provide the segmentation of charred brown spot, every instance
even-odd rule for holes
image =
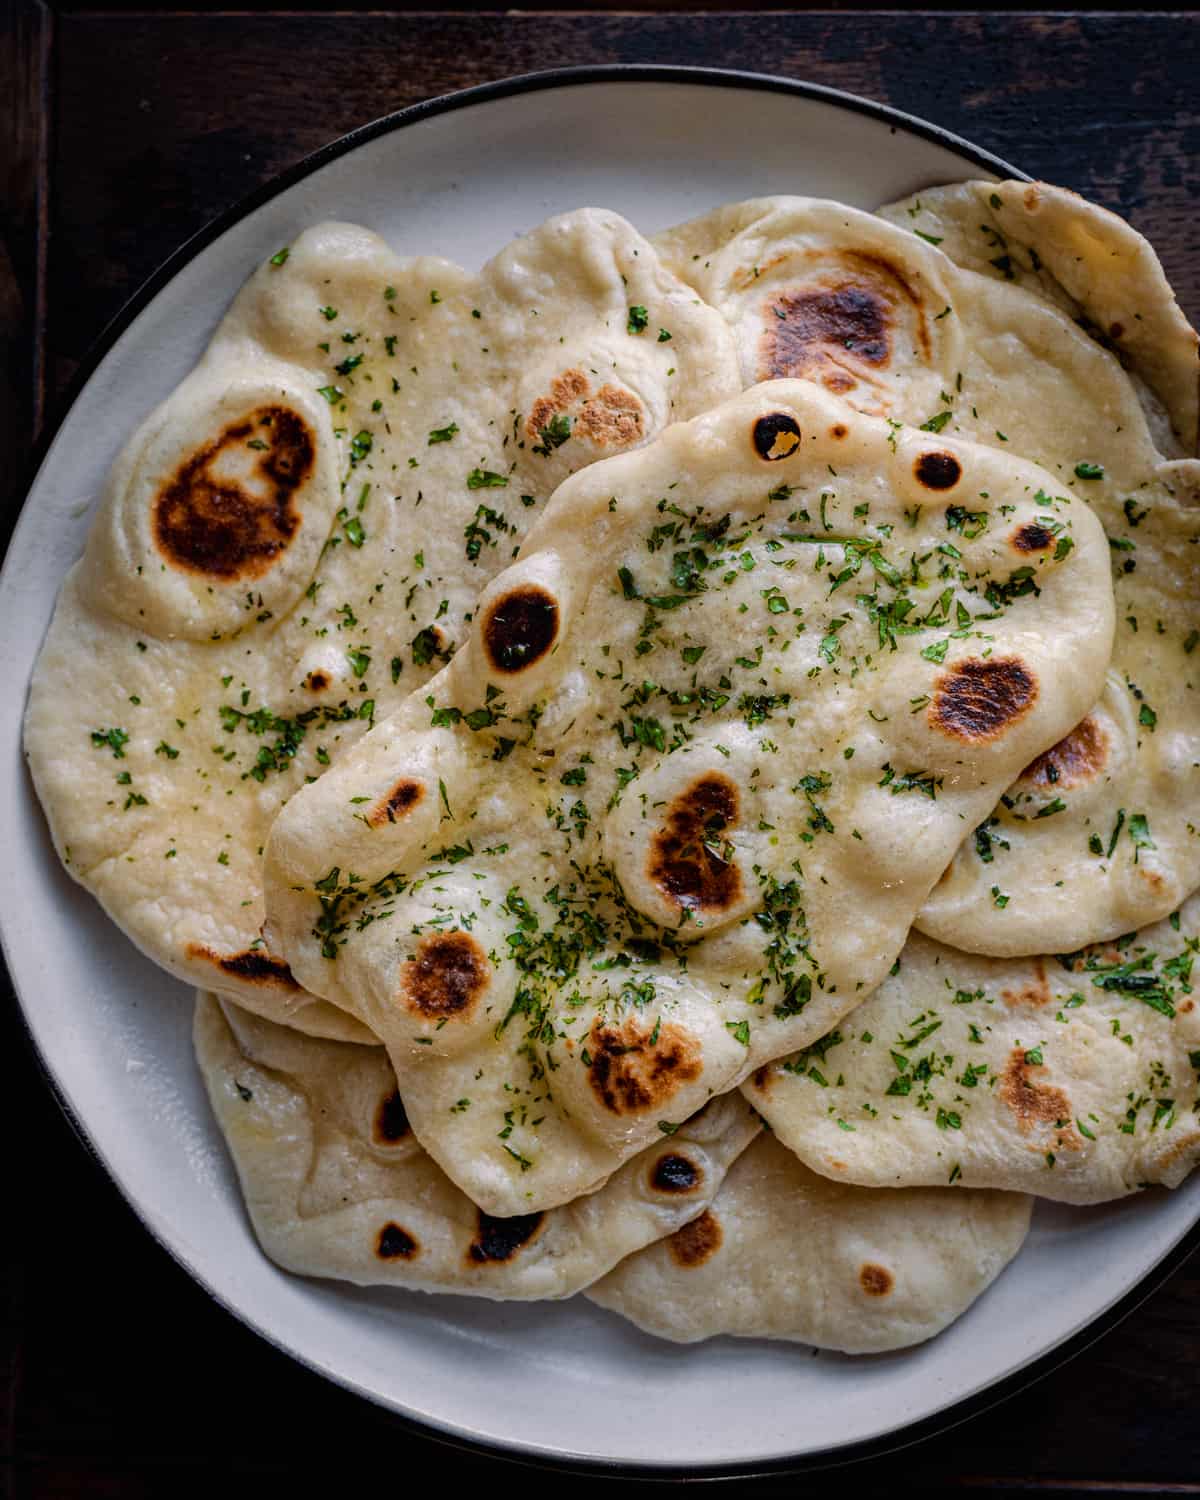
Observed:
[[[225,974],[251,983],[276,986],[297,991],[301,989],[286,961],[262,950],[250,949],[231,955],[221,955],[204,946],[192,943],[188,948],[188,958],[201,959],[214,964]]]
[[[687,1193],[693,1191],[702,1181],[702,1172],[688,1158],[674,1154],[666,1154],[659,1158],[652,1173],[651,1180],[654,1188],[667,1193]]]
[[[1037,522],[1030,522],[1021,526],[1012,537],[1012,544],[1015,550],[1024,554],[1040,552],[1049,548],[1054,540],[1053,535],[1046,527]]]
[[[676,1023],[657,1021],[652,1032],[633,1015],[617,1026],[595,1021],[589,1035],[591,1085],[603,1105],[615,1115],[633,1114],[662,1105],[684,1085],[698,1078],[702,1070],[700,1046],[694,1036]]]
[[[1019,1130],[1025,1135],[1037,1130],[1042,1136],[1049,1130],[1056,1148],[1064,1150],[1079,1150],[1083,1141],[1075,1128],[1069,1097],[1058,1087],[1037,1081],[1033,1075],[1046,1072],[1044,1064],[1030,1063],[1023,1048],[1017,1047],[1012,1052],[1001,1078],[998,1091],[1001,1099],[1014,1115]]]
[[[196,451],[164,486],[154,502],[154,530],[158,548],[175,567],[221,579],[254,579],[268,570],[293,539],[301,520],[294,506],[294,494],[307,478],[315,460],[315,439],[300,415],[282,406],[261,407],[245,419],[227,426],[216,439]],[[254,454],[246,478],[218,477],[215,471],[219,456],[234,449]]]
[[[955,455],[943,450],[931,450],[920,455],[914,466],[914,474],[917,481],[925,487],[936,490],[947,490],[957,484],[962,474],[961,464]]]
[[[538,399],[534,404],[525,425],[526,436],[536,444],[545,442],[543,435],[556,418],[576,408],[571,419],[570,432],[605,447],[626,446],[638,440],[643,434],[645,419],[642,401],[632,392],[611,384],[604,384],[592,397],[589,381],[581,370],[565,371],[552,382],[549,394]]]
[[[410,1129],[408,1118],[399,1091],[394,1089],[378,1106],[373,1124],[373,1138],[377,1144],[386,1145],[394,1144],[405,1138]]]
[[[497,670],[508,673],[517,672],[533,664],[552,647],[558,631],[558,606],[554,597],[540,587],[529,585],[515,589],[493,605],[483,624],[483,638],[488,657]]]
[[[863,1290],[868,1296],[883,1297],[890,1293],[894,1284],[894,1278],[891,1272],[880,1265],[868,1262],[863,1264],[859,1273],[859,1281]]]
[[[915,341],[928,358],[929,340],[922,300],[896,268],[883,257],[866,254],[845,255],[842,273],[826,271],[810,284],[771,295],[764,308],[758,379],[798,377],[817,381],[833,392],[843,395],[864,381],[875,386],[892,360],[899,312],[906,302],[915,317]]]
[[[587,395],[590,389],[590,384],[585,374],[577,369],[571,369],[563,372],[552,381],[549,394],[535,401],[525,425],[526,436],[535,443],[542,442],[541,432],[547,428],[556,416],[565,411],[574,403]]]
[[[858,361],[880,369],[891,361],[893,312],[888,299],[875,286],[866,281],[846,281],[836,285],[785,292],[768,300],[760,372],[763,378],[818,377],[832,390],[831,379],[840,376],[852,387],[859,378],[853,367]]]
[[[712,772],[699,778],[673,800],[666,812],[664,823],[651,840],[647,869],[648,878],[679,907],[690,911],[719,911],[730,907],[740,895],[741,881],[737,866],[727,857],[722,835],[737,821],[739,802],[737,787],[724,776]]]
[[[840,440],[847,436],[848,430],[844,424],[838,423],[833,426],[830,430],[830,436],[835,439]]]
[[[1167,1148],[1154,1157],[1155,1181],[1161,1181],[1170,1167],[1183,1158],[1195,1155],[1200,1144],[1200,1133],[1193,1131],[1176,1140]]]
[[[379,1233],[376,1249],[377,1256],[382,1259],[412,1259],[417,1255],[419,1248],[416,1240],[401,1226],[392,1221],[383,1226]]]
[[[767,1064],[756,1070],[753,1076],[753,1084],[755,1088],[764,1094],[768,1092],[774,1076],[772,1068]]]
[[[788,413],[776,412],[758,418],[754,424],[752,437],[754,449],[760,458],[773,462],[787,458],[795,452],[801,441],[801,432],[796,419]]]
[[[1008,1004],[1015,1006],[1019,1005],[1038,1008],[1046,1005],[1052,1000],[1052,993],[1048,981],[1043,960],[1039,957],[1033,961],[1033,970],[1028,978],[1018,982],[1014,987],[1001,990],[1000,998]]]
[[[505,1218],[494,1217],[478,1209],[477,1233],[467,1252],[469,1262],[476,1265],[508,1262],[523,1247],[535,1237],[545,1217],[542,1212]]]
[[[595,398],[585,403],[576,421],[576,431],[598,445],[616,447],[628,445],[638,440],[642,434],[644,423],[642,403],[633,393],[611,385],[605,385],[600,389]]]
[[[489,984],[488,962],[483,951],[471,934],[461,931],[427,935],[420,940],[415,957],[405,964],[401,976],[401,993],[407,1004],[425,1018],[444,1018],[459,1015],[473,1007]]]
[[[421,801],[425,792],[422,784],[410,779],[402,779],[393,788],[384,799],[373,808],[365,817],[370,827],[378,827],[388,823],[393,823],[406,814]]]
[[[984,744],[997,738],[1030,711],[1039,693],[1033,673],[1016,657],[1005,657],[986,660],[972,658],[957,664],[937,679],[933,702],[927,712],[930,726],[967,743]]]
[[[1022,774],[1021,780],[1043,788],[1069,789],[1092,780],[1102,772],[1107,760],[1109,744],[1107,736],[1099,723],[1089,715],[1061,741],[1033,761]]]
[[[312,670],[305,679],[305,686],[314,693],[322,692],[328,688],[331,680],[328,674],[322,670]]]
[[[669,1250],[676,1263],[683,1268],[690,1269],[700,1266],[718,1251],[723,1241],[723,1231],[718,1220],[709,1209],[698,1217],[672,1234],[668,1241]]]
[[[563,372],[552,382],[551,393],[553,400],[561,407],[587,395],[590,389],[590,383],[585,373],[576,367]]]

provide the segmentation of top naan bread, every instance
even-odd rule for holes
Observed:
[[[1177,455],[1194,452],[1196,344],[1148,244],[1122,221],[1057,190],[1021,183],[941,189],[882,211],[887,220],[823,200],[784,197],[732,205],[658,237],[666,260],[730,320],[746,383],[781,374],[813,378],[861,409],[1023,454],[1053,473],[1059,490],[1085,498],[1103,522],[1112,550],[1118,634],[1106,690],[1062,745],[1030,766],[960,851],[918,918],[919,928],[952,945],[994,955],[1034,955],[1108,939],[1168,915],[1200,881],[1200,711],[1195,651],[1200,632],[1200,463]],[[967,533],[986,522],[967,505],[960,520]],[[1133,374],[1110,351],[1115,338]]]
[[[477,276],[438,258],[400,259],[371,231],[340,223],[311,228],[257,271],[234,302],[199,365],[133,435],[112,471],[81,562],[68,576],[32,683],[25,738],[31,769],[62,860],[145,952],[179,977],[233,994],[246,1006],[320,1035],[367,1039],[356,1021],[302,991],[280,956],[263,947],[261,853],[271,821],[288,798],[447,660],[466,632],[479,588],[507,563],[546,497],[572,469],[647,441],[673,420],[695,414],[738,388],[731,342],[723,322],[663,267],[647,242],[616,214],[588,209],[558,217],[507,247]]]
[[[510,1214],[560,1203],[602,1181],[623,1159],[765,1061],[820,1035],[882,979],[949,854],[1023,764],[1058,739],[1096,697],[1111,648],[1111,593],[1104,535],[1088,508],[1059,494],[1050,475],[1013,457],[862,415],[809,382],[771,382],[563,484],[512,566],[484,590],[470,636],[448,667],[281,812],[268,844],[268,934],[305,985],[357,1014],[388,1046],[417,1138],[487,1212]],[[990,523],[967,536],[956,522],[963,507],[985,509]]]

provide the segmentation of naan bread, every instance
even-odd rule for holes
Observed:
[[[315,1033],[366,1040],[359,1023],[301,991],[280,955],[263,947],[261,853],[271,821],[286,799],[444,664],[466,632],[480,587],[507,563],[547,495],[574,468],[648,440],[673,420],[695,414],[738,388],[729,336],[721,320],[661,266],[650,245],[616,214],[585,210],[557,218],[509,246],[477,276],[439,259],[400,259],[371,231],[334,223],[312,229],[258,270],[234,302],[200,364],[135,433],[114,467],[82,561],[67,578],[33,681],[25,739],[31,767],[62,860],[137,944],[177,977],[233,993],[247,1006]]]
[[[514,565],[484,590],[472,633],[448,668],[282,810],[268,844],[268,935],[309,989],[352,1011],[388,1045],[417,1137],[474,1201],[495,1214],[550,1207],[594,1186],[657,1134],[770,1059],[821,1036],[888,972],[918,907],[958,843],[1024,763],[1056,741],[1097,696],[1110,649],[1111,593],[1104,535],[1086,506],[1046,494],[1050,476],[1012,457],[863,416],[807,382],[775,382],[669,430],[649,447],[578,474],[560,489]],[[958,506],[985,507],[989,523],[968,537],[955,523]]]
[[[961,948],[1000,955],[1035,954],[1111,938],[1166,916],[1200,883],[1200,815],[1200,748],[1200,709],[1195,649],[1200,640],[1200,469],[1195,459],[1163,458],[1144,409],[1146,387],[1076,320],[1121,329],[1122,349],[1160,394],[1179,431],[1174,439],[1165,418],[1155,424],[1169,454],[1195,451],[1196,344],[1148,245],[1126,225],[1066,193],[1021,183],[950,188],[884,211],[893,222],[822,200],[783,197],[733,205],[658,237],[662,255],[731,321],[746,383],[780,374],[812,377],[862,409],[1020,453],[1055,475],[1050,492],[1086,498],[1110,536],[1118,631],[1107,691],[1062,746],[1030,767],[960,852],[917,919],[922,931]],[[1043,249],[1038,277],[1017,274],[1020,258],[993,221],[1015,219]],[[964,228],[984,187],[1002,201],[979,233]],[[979,524],[968,504],[959,515],[966,534]]]
[[[1197,333],[1184,317],[1152,246],[1123,219],[1068,190],[1044,183],[971,181],[928,190],[880,209],[880,216],[929,237],[957,264],[995,280],[1011,281],[1052,301],[1109,347],[1140,380],[1162,451],[1180,456],[1195,456],[1200,385]]]
[[[668,1238],[630,1257],[586,1293],[591,1300],[625,1316],[647,1332],[682,1343],[721,1335],[787,1339],[855,1354],[901,1349],[931,1338],[960,1316],[1015,1256],[1027,1234],[1032,1199],[1020,1194],[920,1189],[873,1191],[832,1182],[811,1172],[777,1142],[764,1135],[734,1165],[711,1208]]]
[[[784,1143],[815,1170],[845,1182],[881,1187],[960,1182],[968,1186],[1017,1189],[1075,1204],[1107,1201],[1156,1182],[1177,1187],[1200,1158],[1200,1011],[1193,996],[1193,963],[1200,946],[1200,896],[1194,896],[1170,919],[1112,944],[1058,957],[1003,961],[966,955],[914,934],[895,971],[863,1005],[809,1051],[760,1071],[745,1090]]]
[[[490,1218],[469,1201],[419,1147],[409,1128],[384,1049],[308,1037],[202,993],[198,996],[194,1032],[196,1050],[211,1102],[235,1162],[255,1232],[266,1253],[287,1270],[367,1285],[387,1284],[502,1299],[551,1299],[569,1296],[642,1247],[682,1226],[710,1205],[728,1167],[761,1128],[749,1106],[736,1094],[715,1101],[673,1135],[631,1161],[600,1191],[547,1214],[528,1213],[509,1220]]]

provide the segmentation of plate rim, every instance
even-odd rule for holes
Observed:
[[[225,1312],[299,1369],[366,1403],[378,1418],[413,1434],[468,1453],[549,1471],[674,1482],[788,1475],[834,1469],[911,1447],[989,1410],[1048,1376],[1112,1330],[1160,1288],[1200,1246],[1200,1220],[1118,1301],[1037,1359],[980,1391],[875,1438],[805,1454],[750,1461],[665,1467],[533,1449],[522,1443],[489,1439],[400,1412],[381,1396],[285,1344],[222,1295],[179,1249],[167,1242],[142,1211],[90,1137],[82,1117],[35,1038],[16,982],[11,980],[25,1048],[91,1164],[98,1166],[149,1237]],[[145,307],[204,249],[254,211],[329,164],[376,139],[435,117],[504,98],[558,88],[615,83],[673,84],[777,93],[820,102],[865,116],[953,151],[990,173],[1027,181],[1034,179],[998,155],[919,116],[833,86],[742,69],[651,63],[611,63],[553,68],[514,75],[416,102],[371,120],[326,143],[247,193],[188,237],[136,289],[96,335],[64,391],[54,401],[24,466],[0,579],[2,590],[27,501],[53,442],[100,363]],[[0,921],[0,953],[8,960],[8,925]]]

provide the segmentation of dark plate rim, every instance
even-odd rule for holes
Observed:
[[[552,1471],[674,1482],[795,1474],[840,1467],[907,1448],[992,1408],[1063,1366],[1130,1315],[1200,1247],[1200,1220],[1124,1297],[1071,1337],[1031,1363],[980,1392],[881,1437],[809,1454],[743,1463],[665,1468],[540,1451],[476,1437],[402,1414],[370,1392],[341,1379],[280,1342],[231,1306],[147,1221],[91,1141],[83,1123],[34,1038],[17,995],[25,1040],[52,1094],[86,1153],[103,1171],[148,1234],[219,1305],[258,1337],[309,1373],[371,1403],[382,1420],[415,1434],[473,1454]],[[27,497],[52,442],[99,364],[142,310],[199,253],[252,212],[328,164],[375,139],[433,117],[507,97],[557,88],[621,82],[662,83],[762,91],[823,102],[869,117],[952,150],[996,176],[1028,180],[1028,174],[957,135],[898,109],[825,85],[742,70],[670,65],[625,63],[553,69],[514,76],[420,102],[378,118],[328,143],[254,190],[190,237],[143,283],[99,334],[61,397],[36,444],[21,492]]]

